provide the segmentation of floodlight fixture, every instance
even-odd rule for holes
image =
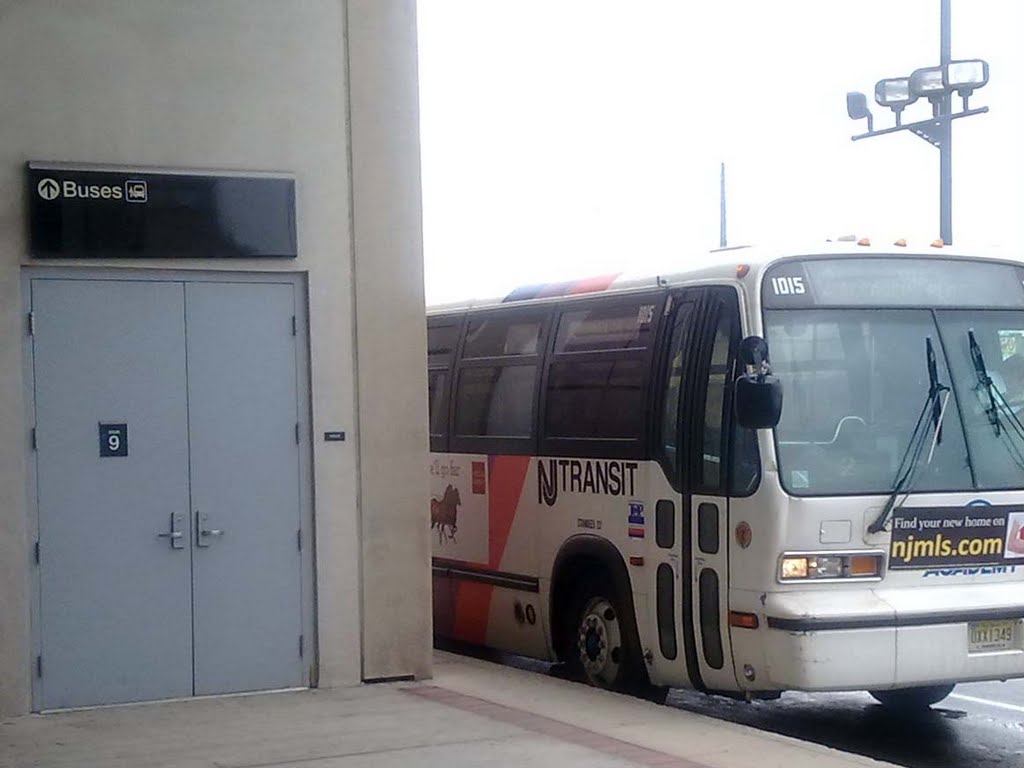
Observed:
[[[896,125],[901,126],[901,114],[904,108],[917,100],[917,96],[911,92],[909,77],[900,78],[889,78],[878,81],[875,87],[875,100],[879,105],[889,107],[895,114]]]
[[[895,109],[907,106],[915,102],[918,97],[910,91],[910,81],[908,77],[902,77],[879,80],[875,87],[875,100],[879,105]]]
[[[915,70],[909,78],[910,92],[916,97],[926,97],[934,103],[939,100],[949,92],[944,82],[944,73],[942,67],[928,67]]]
[[[850,137],[855,141],[909,130],[939,150],[939,218],[941,239],[936,241],[935,248],[952,242],[952,125],[954,120],[989,112],[988,107],[970,109],[968,100],[974,91],[986,85],[989,79],[989,64],[981,59],[951,59],[951,0],[940,0],[939,37],[939,65],[915,69],[908,77],[893,77],[880,80],[875,84],[874,98],[878,105],[891,109],[895,116],[895,126],[873,131],[871,115],[863,93],[847,92],[847,111],[850,118],[857,120],[867,118],[868,131]],[[931,119],[915,119],[904,125],[901,118],[905,108],[923,98],[931,104]],[[962,100],[962,111],[954,112],[952,94],[958,94]],[[897,241],[896,246],[905,246],[904,241]]]
[[[989,77],[989,70],[988,63],[982,60],[959,60],[950,62],[944,69],[943,74],[944,84],[946,88],[957,91],[962,97],[967,97],[975,90],[987,84]]]
[[[872,132],[873,128],[873,118],[867,106],[867,100],[865,95],[860,92],[847,92],[847,106],[848,116],[852,119],[858,120],[866,118],[868,122],[868,133]]]

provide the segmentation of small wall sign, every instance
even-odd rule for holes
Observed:
[[[99,454],[101,458],[110,457],[128,457],[128,432],[126,423],[99,423]]]

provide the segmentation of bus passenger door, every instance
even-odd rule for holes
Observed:
[[[728,463],[731,427],[731,383],[740,330],[738,303],[735,291],[725,288],[708,288],[698,303],[696,334],[688,379],[690,386],[683,418],[683,559],[689,559],[689,611],[684,603],[684,634],[695,646],[689,656],[692,665],[695,652],[698,674],[704,688],[711,690],[736,690],[737,682],[733,669],[728,622],[729,467]]]

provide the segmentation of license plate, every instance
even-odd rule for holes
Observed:
[[[1014,648],[1014,632],[1017,622],[1013,620],[1000,620],[996,621],[969,622],[969,630],[968,649],[969,653],[973,653],[1008,650]]]

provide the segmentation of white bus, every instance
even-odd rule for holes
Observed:
[[[434,308],[428,312],[434,620],[435,636],[559,662],[595,686],[657,695],[667,687],[685,687],[749,698],[773,697],[783,690],[865,690],[891,706],[926,706],[944,698],[956,682],[1024,677],[1024,429],[1016,412],[1024,402],[1024,264],[934,249],[880,248],[865,242],[826,244],[800,255],[736,249],[720,252],[721,266],[638,279],[619,276],[521,289],[498,301]]]

